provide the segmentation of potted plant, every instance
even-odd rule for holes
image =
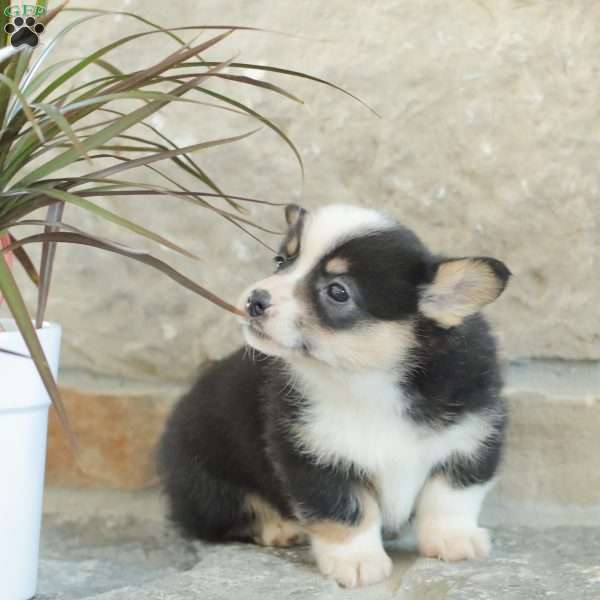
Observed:
[[[43,0],[36,0],[35,21],[27,22],[28,35],[44,36],[40,45],[8,43],[18,24],[9,0],[0,0],[0,293],[12,318],[0,320],[0,560],[4,575],[1,583],[3,600],[24,600],[35,595],[48,409],[51,400],[67,432],[71,435],[56,383],[61,331],[59,325],[45,322],[44,317],[57,243],[80,244],[122,255],[148,265],[224,309],[237,313],[237,309],[179,272],[155,255],[78,229],[64,220],[65,208],[87,211],[128,231],[194,260],[194,253],[166,238],[97,204],[98,198],[160,196],[173,202],[186,201],[222,216],[226,221],[256,237],[249,229],[267,230],[247,217],[242,206],[246,202],[273,203],[226,194],[200,166],[193,154],[212,146],[234,143],[255,133],[255,128],[233,136],[201,141],[182,148],[148,121],[153,114],[171,104],[181,102],[241,113],[275,132],[293,152],[302,168],[299,152],[283,131],[272,121],[240,102],[211,88],[211,81],[226,80],[234,85],[255,86],[299,102],[297,98],[278,85],[241,73],[259,70],[305,78],[341,89],[320,79],[295,71],[228,60],[210,61],[204,56],[240,27],[192,26],[166,29],[138,15],[125,12],[65,8],[65,3],[47,12]],[[145,31],[124,37],[81,58],[48,64],[53,49],[77,29],[105,16],[117,14],[143,23]],[[177,48],[158,62],[133,73],[122,72],[111,60],[110,52],[137,40],[163,38]],[[13,273],[18,263],[38,288],[37,307],[32,320]],[[77,18],[53,36],[43,31],[62,10],[75,10]],[[164,174],[160,165],[169,160],[179,174],[193,177],[199,189],[190,189],[176,176]],[[138,175],[147,170],[163,178],[164,185],[144,183]],[[41,257],[38,269],[27,252],[30,244],[41,244]],[[187,43],[180,37],[186,33],[201,37],[198,43]],[[38,232],[22,238],[23,226],[38,227]],[[110,160],[110,165],[98,168],[96,159]],[[75,175],[72,166],[84,167],[84,175]]]

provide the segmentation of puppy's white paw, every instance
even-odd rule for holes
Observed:
[[[454,526],[447,524],[434,522],[420,528],[418,532],[418,544],[421,554],[428,557],[451,561],[482,559],[488,556],[491,548],[489,533],[486,529],[473,526]]]
[[[364,586],[380,582],[389,577],[392,571],[392,561],[382,549],[370,553],[326,554],[318,556],[317,560],[320,571],[325,575],[333,577],[341,586],[349,588]]]

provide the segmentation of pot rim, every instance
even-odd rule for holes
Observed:
[[[0,318],[0,325],[3,329],[0,329],[0,339],[7,341],[14,339],[22,339],[21,332],[17,329],[15,320],[11,318]],[[61,328],[61,324],[54,322],[44,321],[42,327],[35,330],[39,334],[42,332],[50,332],[62,329]]]
[[[34,363],[31,358],[26,342],[18,330],[13,319],[0,319],[1,324],[13,330],[0,333],[0,350],[4,350],[0,355],[0,414],[16,410],[46,408],[50,403],[50,399]],[[39,341],[51,371],[55,379],[58,373],[58,369],[62,331],[60,325],[55,323],[45,322],[43,327],[37,330]]]

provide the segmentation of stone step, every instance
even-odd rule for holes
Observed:
[[[498,504],[568,505],[588,509],[600,504],[600,471],[593,466],[600,453],[600,368],[598,363],[547,361],[528,361],[507,365],[505,394],[510,405],[511,420],[506,453],[498,484],[493,493]],[[48,460],[48,482],[55,485],[140,489],[157,484],[152,459],[155,446],[170,408],[184,390],[185,386],[170,384],[153,384],[94,377],[87,374],[64,371],[61,377],[65,403],[81,445],[80,457],[75,458],[66,445],[66,440],[55,418],[51,418]]]
[[[387,549],[394,562],[394,570],[390,579],[383,583],[351,591],[345,590],[318,572],[308,549],[284,550],[270,550],[247,546],[221,546],[204,549],[199,563],[191,570],[147,583],[139,587],[130,586],[88,597],[88,600],[230,600],[241,597],[245,600],[346,599],[350,596],[364,600],[472,600],[476,598],[527,600],[550,597],[595,600],[600,596],[600,568],[594,557],[600,552],[600,529],[562,528],[544,531],[506,528],[497,532],[495,552],[489,559],[476,562],[449,563],[417,557],[413,551],[388,545]]]
[[[241,544],[211,545],[183,541],[161,521],[162,507],[158,494],[145,492],[69,491],[49,489],[46,496],[46,514],[44,519],[39,600],[229,600],[236,598],[247,600],[343,599],[356,598],[367,600],[458,600],[489,599],[532,600],[550,597],[595,600],[600,597],[600,526],[552,526],[539,520],[533,526],[523,527],[508,520],[493,529],[494,546],[490,557],[482,561],[447,563],[418,557],[411,540],[389,542],[385,547],[395,563],[391,579],[383,583],[350,592],[320,575],[308,548],[270,549]],[[569,521],[570,509],[562,509],[562,521]]]
[[[506,370],[504,393],[509,402],[510,420],[506,452],[498,483],[493,493],[500,498],[520,503],[553,504],[592,508],[600,505],[600,471],[593,465],[600,454],[600,364],[591,362],[535,361],[510,364]]]

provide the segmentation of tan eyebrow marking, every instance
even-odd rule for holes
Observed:
[[[347,260],[339,257],[334,257],[327,262],[325,266],[325,271],[332,274],[343,274],[348,272],[349,268],[349,264]]]

